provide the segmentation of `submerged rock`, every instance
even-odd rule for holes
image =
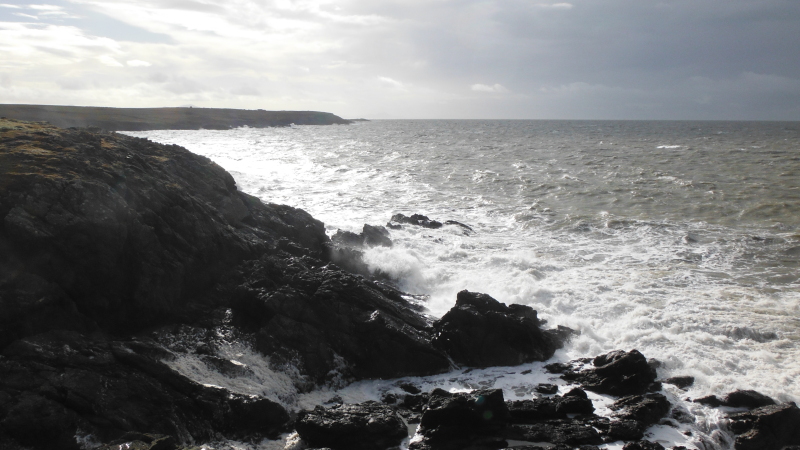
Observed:
[[[466,291],[458,292],[456,305],[434,324],[436,335],[433,342],[436,347],[442,349],[457,363],[473,367],[512,366],[534,361],[543,361],[551,357],[557,348],[561,347],[569,332],[564,326],[557,330],[543,330],[536,311],[527,306],[513,304],[508,306],[485,294]]]
[[[671,384],[681,389],[685,389],[692,386],[695,381],[694,377],[690,376],[676,376],[678,377],[673,377],[663,380],[664,383]]]
[[[764,406],[775,405],[775,400],[758,392],[751,390],[738,390],[728,394],[722,398],[712,395],[693,400],[694,402],[713,407],[728,406],[726,407],[745,408],[752,409]]]
[[[426,216],[418,214],[414,214],[409,217],[399,213],[392,216],[389,223],[386,225],[390,228],[396,228],[396,224],[409,224],[425,228],[436,229],[440,228],[444,225],[440,222],[430,219]]]
[[[362,404],[348,405],[339,405],[329,408],[319,406],[311,411],[300,411],[296,423],[296,429],[301,438],[310,445],[316,447],[325,447],[335,450],[364,450],[383,449],[399,445],[408,435],[408,429],[403,421],[392,408],[376,402],[367,402]]]

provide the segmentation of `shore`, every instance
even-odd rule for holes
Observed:
[[[517,445],[591,449],[611,443],[627,450],[664,448],[658,443],[644,441],[653,425],[679,428],[698,419],[673,401],[691,378],[658,380],[657,363],[634,350],[612,352],[592,359],[552,364],[553,354],[575,333],[566,327],[547,329],[531,307],[503,304],[484,294],[460,291],[454,307],[437,321],[424,314],[424,304],[365,271],[361,253],[367,246],[392,246],[391,234],[386,227],[365,225],[361,233],[341,232],[329,238],[322,223],[298,208],[266,203],[238,190],[234,178],[220,166],[181,147],[117,134],[1,119],[0,132],[0,384],[0,448],[14,450],[119,448],[174,450],[226,439],[255,443],[293,432],[304,442],[292,448],[383,449],[397,446],[409,438],[407,424],[419,423],[410,447],[418,450],[494,449]],[[727,415],[732,431],[728,449],[781,449],[787,445],[800,445],[800,431],[784,424],[799,420],[800,410],[792,403],[780,404],[758,393],[747,391],[696,400]],[[397,383],[377,402],[340,406],[342,398],[295,408],[298,395],[341,388],[358,381],[401,379],[534,363],[513,386],[529,398],[510,402],[496,383],[468,393],[431,389],[423,383]],[[259,371],[270,374],[265,383],[283,383],[286,396],[244,392],[237,381],[254,379]],[[395,214],[387,228],[465,226],[458,223],[439,223],[424,216]],[[237,382],[211,384],[193,377],[199,368]],[[710,440],[707,445],[725,448],[726,442]]]
[[[43,121],[62,128],[77,127],[95,127],[109,131],[175,130],[216,129],[226,129],[246,126],[256,128],[296,125],[316,125],[349,124],[353,122],[330,113],[311,111],[276,111],[206,108],[181,107],[167,108],[123,108],[39,105],[0,104],[0,116],[29,121]]]

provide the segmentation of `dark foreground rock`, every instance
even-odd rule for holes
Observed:
[[[509,413],[505,403],[502,390],[479,390],[468,393],[450,393],[440,389],[430,392],[430,397],[422,415],[416,438],[412,441],[409,448],[419,450],[434,449],[438,450],[475,449],[494,449],[505,448],[507,444],[501,433],[508,424]]]
[[[593,367],[582,370],[573,370],[565,366],[553,370],[560,370],[564,372],[562,377],[567,380],[579,382],[585,389],[595,392],[618,396],[644,394],[649,391],[660,389],[660,385],[656,382],[656,370],[648,364],[647,360],[638,350],[632,350],[628,352],[618,350],[607,354],[598,356],[592,360]]]
[[[750,390],[738,390],[728,394],[721,399],[713,395],[693,400],[694,402],[707,405],[713,407],[725,406],[729,407],[753,409],[764,406],[775,405],[775,400],[756,391]]]
[[[456,305],[434,324],[436,335],[433,344],[448,354],[458,363],[473,367],[512,366],[534,361],[543,361],[552,357],[556,349],[560,348],[571,333],[569,329],[562,327],[556,330],[544,330],[535,310],[527,306],[513,304],[508,306],[485,294],[462,291],[457,294]]]
[[[800,409],[792,402],[777,405],[765,406],[746,412],[730,415],[730,429],[737,434],[735,445],[735,450],[779,450],[792,445],[800,445]]]
[[[301,411],[296,422],[296,429],[301,438],[312,447],[325,447],[334,450],[364,450],[383,449],[399,445],[408,435],[408,429],[405,424],[392,408],[373,402],[369,402],[356,405],[338,405],[330,408],[318,407],[311,411]]]
[[[0,390],[4,395],[4,407],[0,412],[0,430],[20,444],[34,448],[78,449],[75,436],[90,435],[102,442],[119,439],[127,433],[144,431],[173,437],[172,441],[210,440],[222,436],[235,439],[275,436],[286,427],[289,417],[283,407],[267,399],[239,395],[220,388],[201,385],[185,378],[155,358],[163,349],[151,343],[139,341],[109,341],[103,338],[88,338],[75,332],[53,331],[17,341],[6,348],[0,361]]]

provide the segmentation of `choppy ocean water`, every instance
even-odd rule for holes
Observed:
[[[301,126],[287,128],[140,132],[128,134],[180,145],[208,157],[232,173],[241,189],[266,201],[300,207],[325,223],[330,235],[338,229],[359,232],[364,223],[385,224],[394,213],[420,213],[441,221],[455,220],[472,226],[474,234],[452,225],[436,230],[409,228],[391,231],[395,247],[370,249],[365,256],[370,267],[391,274],[407,292],[428,295],[430,314],[440,316],[455,303],[455,294],[463,289],[488,293],[502,302],[529,304],[552,325],[566,325],[582,333],[555,357],[564,360],[633,347],[662,362],[659,376],[693,375],[697,382],[688,392],[672,391],[673,400],[697,415],[695,423],[653,429],[653,438],[699,448],[728,448],[730,436],[719,412],[681,400],[751,388],[784,401],[800,401],[800,123],[732,122],[563,121],[376,121],[344,126]],[[301,394],[292,391],[291,374],[274,374],[258,356],[232,342],[230,357],[257,369],[257,377],[243,380],[223,379],[188,360],[176,368],[201,381],[224,385],[238,391],[270,396],[292,408],[311,407],[335,394],[329,391]],[[539,382],[519,373],[542,365],[538,363],[517,368],[500,368],[414,380],[422,384],[456,390],[491,385],[505,388],[507,398],[527,398],[524,385]],[[394,388],[391,381],[357,383],[337,392],[346,401],[368,400]],[[269,449],[284,444],[264,443]]]

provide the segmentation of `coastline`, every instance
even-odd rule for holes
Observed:
[[[256,128],[297,125],[318,125],[349,124],[353,122],[327,112],[305,111],[274,111],[210,108],[178,107],[152,108],[122,108],[75,106],[0,104],[0,116],[35,122],[47,122],[60,128],[79,127],[95,127],[108,131],[179,130],[214,129],[221,130],[246,126]]]
[[[237,191],[232,176],[216,165],[181,148],[117,135],[3,121],[4,183],[0,188],[4,225],[1,246],[11,258],[3,262],[4,310],[16,312],[2,328],[11,333],[2,340],[3,401],[18,416],[0,418],[4,430],[36,449],[67,441],[81,427],[95,427],[101,442],[141,442],[153,449],[155,438],[145,443],[147,433],[172,437],[175,446],[213,437],[201,431],[204,426],[229,438],[253,439],[292,429],[287,418],[271,400],[239,398],[235,393],[208,389],[170,369],[169,360],[186,354],[229,374],[247,369],[219,356],[213,333],[222,330],[231,338],[251,338],[259,352],[287,365],[302,355],[305,389],[360,380],[444,373],[452,369],[446,357],[465,367],[509,365],[549,359],[552,351],[517,359],[525,349],[510,351],[502,340],[486,347],[484,358],[478,358],[469,332],[488,321],[485,331],[510,329],[505,323],[526,322],[525,334],[539,329],[535,310],[499,304],[468,292],[450,318],[461,317],[461,323],[425,321],[418,308],[390,286],[342,271],[330,263],[357,260],[359,245],[368,245],[367,226],[355,248],[330,244],[319,222],[301,210],[263,203]],[[189,419],[158,410],[155,416],[168,424],[140,423],[133,429],[122,420],[104,425],[97,418],[107,406],[89,391],[116,377],[146,381],[173,400],[172,413],[200,407],[209,410]],[[617,395],[647,395],[655,383],[654,372],[643,356],[616,355],[561,368],[587,389],[605,384],[588,376],[617,361],[634,361],[622,375],[641,374],[637,387],[612,391]],[[436,402],[468,407],[462,413],[471,418],[470,398],[431,393],[416,412],[437,411]],[[45,408],[55,420],[43,426],[50,434],[34,437],[28,421]],[[136,402],[119,386],[101,392],[123,402]],[[246,416],[258,413],[272,418],[268,425],[248,423]],[[480,448],[497,448],[497,422],[485,429],[494,440]],[[538,405],[548,410],[571,400],[547,400]],[[577,414],[589,410],[580,393],[558,397],[579,397]],[[667,415],[659,398],[656,409],[659,421]],[[312,354],[297,352],[311,346],[327,346]],[[436,345],[433,331],[451,336]],[[206,403],[187,403],[186,396],[194,396]],[[336,303],[338,312],[326,309],[324,303]],[[215,414],[223,414],[221,421],[208,423]],[[443,431],[453,446],[452,429]],[[491,322],[499,315],[512,322]],[[352,348],[339,343],[355,338]],[[558,414],[544,420],[565,420]],[[327,377],[335,369],[340,379]],[[121,305],[125,314],[114,312]]]

